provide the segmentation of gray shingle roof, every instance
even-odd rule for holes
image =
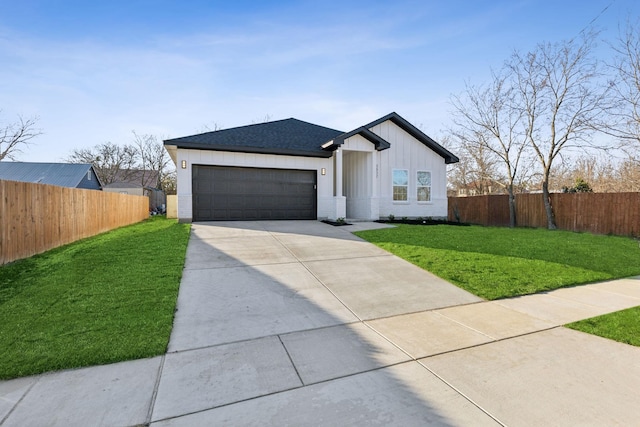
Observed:
[[[374,133],[369,129],[383,122],[390,120],[443,158],[447,164],[459,162],[458,158],[395,112],[393,112],[383,117],[349,132],[344,132],[301,121],[293,118],[282,120],[221,130],[173,139],[165,140],[164,145],[180,148],[272,154],[283,154],[299,156],[324,157],[331,157],[334,150],[344,143],[345,139],[359,134],[374,144],[377,150],[381,151],[390,147],[390,143]]]
[[[257,153],[274,154],[284,154],[315,157],[331,157],[332,153],[322,150],[321,145],[344,132],[332,129],[298,120],[293,118],[281,120],[221,130],[173,139],[165,140],[164,144],[184,148]]]
[[[6,180],[46,184],[67,187],[76,188],[86,175],[88,171],[92,168],[91,164],[44,163],[16,162],[0,162],[0,180]]]

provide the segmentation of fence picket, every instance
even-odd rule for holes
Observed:
[[[49,185],[0,180],[0,265],[19,259],[31,256],[85,237],[89,237],[109,230],[141,221],[148,217],[148,197],[81,189],[68,188]]]
[[[555,193],[550,195],[558,228],[573,231],[640,237],[640,193]],[[490,226],[509,226],[509,218],[508,195],[484,195],[468,197],[449,197],[448,202],[448,220]],[[539,228],[547,225],[546,215],[541,194],[516,194],[516,217],[518,226]]]

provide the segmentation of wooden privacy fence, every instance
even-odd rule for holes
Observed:
[[[30,183],[7,181],[0,181],[0,265],[19,259],[31,256],[59,246],[122,226],[142,221],[149,216],[149,203],[147,197]]]
[[[558,229],[575,231],[640,237],[640,193],[553,193],[551,199]],[[448,220],[492,226],[509,226],[508,195],[487,195],[489,196],[452,197],[448,201]],[[547,227],[547,219],[541,194],[516,194],[516,211],[517,225],[524,227]]]

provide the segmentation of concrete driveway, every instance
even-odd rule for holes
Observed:
[[[125,425],[148,424],[155,426],[262,425],[439,425],[443,426],[490,425],[640,425],[640,405],[636,404],[640,383],[640,349],[563,328],[561,324],[640,304],[640,279],[627,279],[493,302],[484,301],[352,235],[350,229],[384,226],[370,223],[338,228],[315,221],[292,222],[242,222],[193,224],[168,353],[161,357],[0,382],[0,419],[4,425]]]

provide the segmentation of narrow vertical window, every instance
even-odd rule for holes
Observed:
[[[92,179],[91,175],[91,171],[89,170],[87,173],[87,179],[90,180]]]
[[[408,201],[408,170],[401,170],[393,170],[393,201]]]
[[[420,202],[426,202],[431,201],[431,173],[427,171],[417,171],[417,200]]]

